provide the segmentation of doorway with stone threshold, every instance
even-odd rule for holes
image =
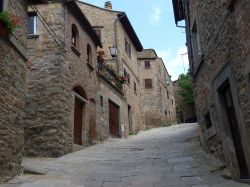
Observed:
[[[128,105],[128,118],[129,128],[129,132],[132,132],[133,130],[132,117],[132,109],[130,105]]]
[[[224,121],[227,125],[230,130],[234,148],[239,169],[241,179],[249,179],[249,172],[246,159],[245,153],[242,142],[242,137],[240,131],[237,117],[231,90],[229,81],[227,79],[219,89],[220,97],[224,113]]]
[[[121,137],[120,132],[120,115],[119,117],[120,108],[117,104],[110,100],[109,101],[109,128],[110,136],[114,138],[119,138]]]
[[[90,144],[94,143],[94,141],[96,137],[96,103],[94,99],[90,99],[90,108],[89,112],[90,110],[89,115],[89,131],[88,135],[89,141]]]
[[[74,107],[74,129],[73,133],[74,139],[74,144],[81,145],[85,144],[83,134],[85,127],[85,119],[86,107],[87,99],[86,94],[83,88],[79,86],[78,86],[73,89],[73,90],[75,98]]]

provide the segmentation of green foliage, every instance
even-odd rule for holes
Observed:
[[[193,92],[192,77],[188,74],[181,74],[178,79],[178,86],[180,89],[180,90],[177,94],[183,97],[185,102],[191,105],[194,104],[194,96]]]
[[[163,122],[165,123],[161,124],[161,127],[168,127],[172,125],[168,122]]]
[[[11,33],[17,28],[20,21],[18,17],[14,15],[13,16],[10,12],[6,11],[2,11],[4,12],[0,12],[0,23],[1,21],[4,25],[6,29],[9,33]]]
[[[130,130],[129,135],[136,135],[140,132],[138,131],[131,131]]]

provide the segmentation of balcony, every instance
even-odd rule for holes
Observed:
[[[116,74],[115,70],[113,70],[111,66],[107,65],[105,65],[102,63],[97,63],[98,65],[98,69],[97,73],[99,77],[100,77],[107,83],[112,87],[118,92],[124,96],[123,87],[124,81],[120,80],[118,75]]]
[[[28,0],[28,4],[48,4],[48,0]]]

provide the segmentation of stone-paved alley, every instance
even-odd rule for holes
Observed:
[[[248,186],[250,185],[239,183],[225,179],[227,171],[218,171],[223,167],[220,162],[204,152],[200,147],[197,135],[198,126],[195,124],[185,124],[181,125],[164,128],[158,128],[139,133],[139,134],[128,139],[111,139],[102,144],[89,147],[82,150],[57,159],[24,159],[24,166],[27,171],[27,169],[41,173],[46,175],[35,174],[25,174],[10,181],[6,184],[0,186],[4,187],[84,187],[163,187],[182,187],[186,186],[199,187],[218,186],[235,187]]]

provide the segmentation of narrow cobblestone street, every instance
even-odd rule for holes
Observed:
[[[0,186],[4,187],[98,187],[182,187],[186,186],[199,187],[224,187],[235,187],[248,186],[250,185],[235,182],[221,177],[227,171],[217,171],[221,163],[209,155],[202,151],[197,138],[197,130],[198,126],[194,124],[181,125],[164,128],[158,128],[139,133],[138,135],[133,136],[128,139],[111,139],[102,144],[92,146],[82,150],[57,159],[24,159],[24,164],[25,168],[40,173],[44,173],[45,175],[36,174],[38,175],[25,174],[10,181],[6,184]]]

